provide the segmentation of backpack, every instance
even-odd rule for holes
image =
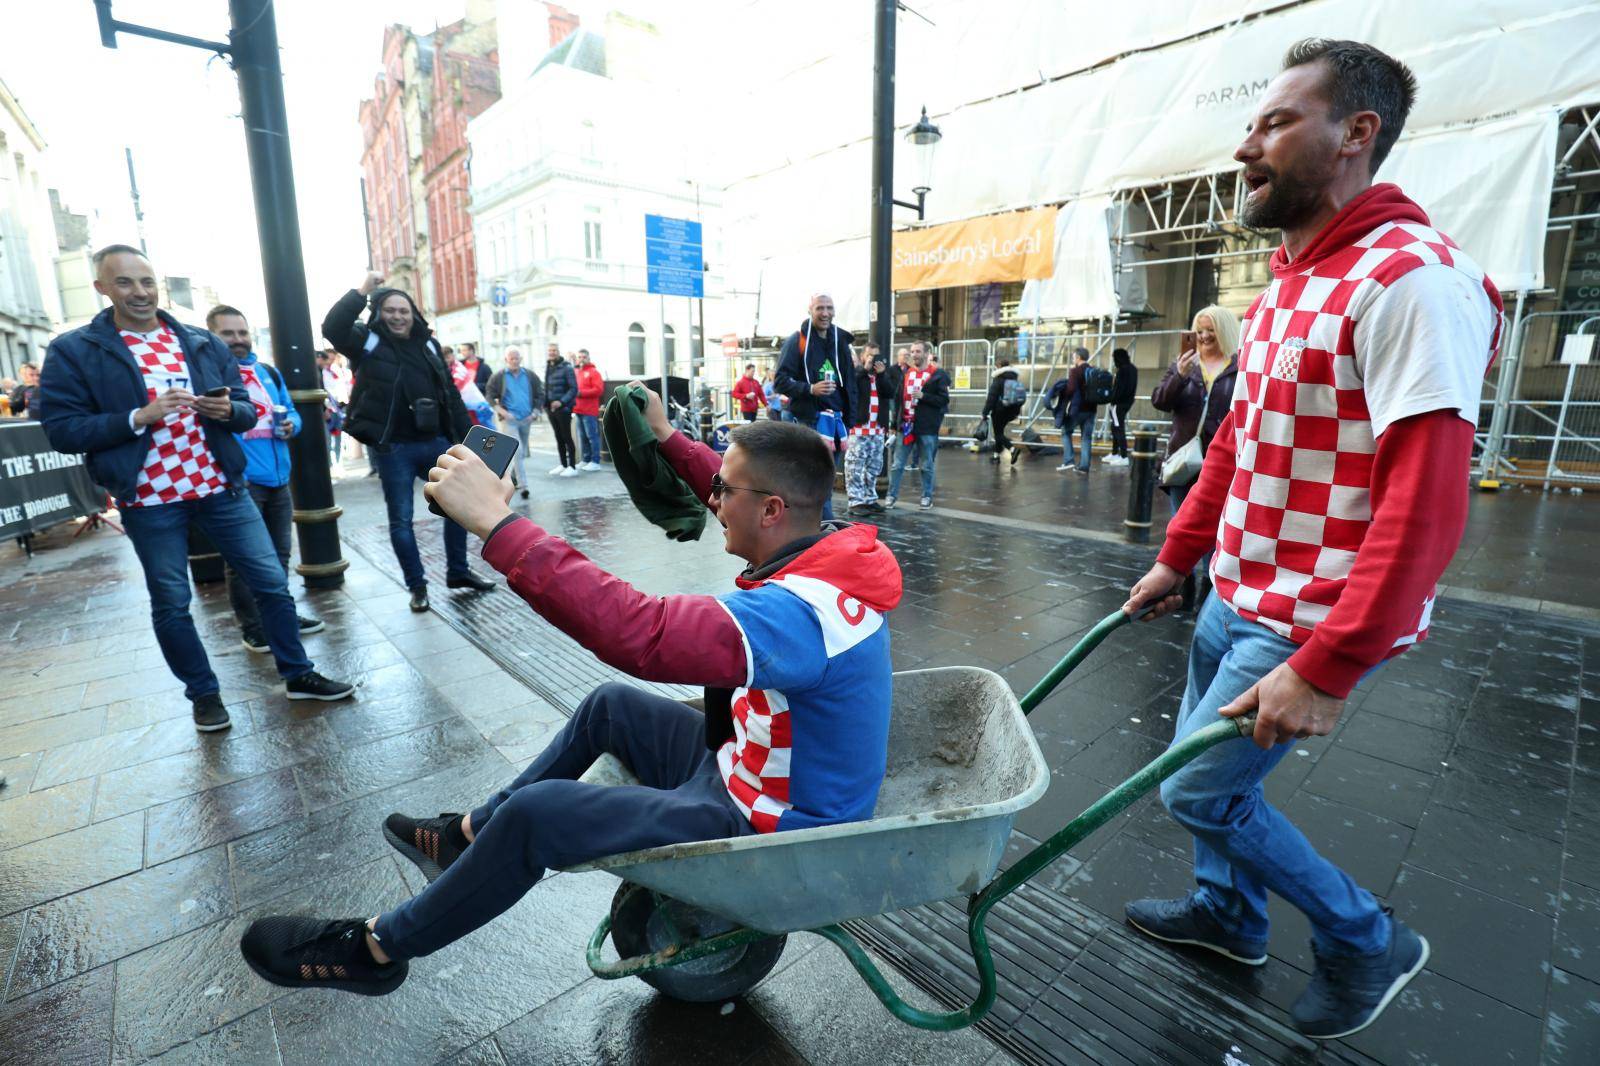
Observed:
[[[1017,376],[1003,380],[1000,396],[1001,405],[1008,407],[1019,407],[1027,401],[1029,389]]]
[[[1088,366],[1084,368],[1081,405],[1095,406],[1112,403],[1115,389],[1115,379],[1111,372],[1102,368]]]

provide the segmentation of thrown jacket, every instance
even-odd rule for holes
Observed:
[[[255,424],[237,436],[246,456],[245,480],[250,484],[276,488],[289,484],[291,461],[287,440],[276,435],[273,406],[282,406],[288,409],[284,419],[291,425],[290,438],[301,432],[302,421],[290,398],[287,386],[278,370],[270,364],[260,362],[253,352],[247,359],[239,361],[241,379],[250,395],[255,413]]]
[[[611,455],[615,471],[640,513],[674,540],[697,540],[703,532],[708,512],[689,484],[685,482],[663,456],[654,432],[644,418],[649,396],[644,388],[626,383],[615,390],[605,409],[602,426],[607,451]]]
[[[820,409],[829,408],[842,413],[848,427],[851,408],[849,393],[851,381],[847,370],[854,361],[852,351],[853,335],[834,324],[826,337],[816,334],[808,318],[798,330],[785,340],[774,376],[774,388],[790,399],[789,413],[804,424],[815,425]],[[815,396],[810,386],[830,375],[838,387],[831,396]]]
[[[547,363],[544,377],[546,404],[559,402],[563,411],[572,412],[578,395],[578,385],[574,366],[568,361],[563,359],[553,363]]]
[[[1179,375],[1175,362],[1169,368],[1151,395],[1151,403],[1156,409],[1173,416],[1165,455],[1170,455],[1193,438],[1198,428],[1203,455],[1231,407],[1238,367],[1237,354],[1213,380],[1208,396],[1199,368],[1189,375]],[[1203,411],[1205,416],[1204,425],[1200,424]]]
[[[377,289],[369,299],[353,288],[334,305],[322,323],[322,335],[348,359],[355,380],[346,412],[344,432],[367,445],[409,441],[430,441],[441,435],[454,444],[462,441],[473,423],[425,320],[413,302],[413,326],[406,338],[393,338],[382,324],[377,309],[387,297],[401,290]],[[438,407],[438,431],[430,434],[419,429],[413,412],[416,400],[430,397]],[[370,308],[367,322],[357,321],[363,307]]]
[[[138,475],[145,465],[153,427],[132,427],[130,415],[152,401],[140,366],[123,341],[113,319],[113,310],[107,307],[86,324],[51,340],[41,373],[39,396],[40,420],[53,448],[63,453],[86,453],[86,466],[92,479],[119,500],[134,499]],[[156,314],[180,343],[191,381],[190,390],[197,395],[224,384],[229,388],[233,414],[226,422],[198,418],[214,462],[232,486],[242,485],[246,463],[243,451],[234,435],[256,424],[256,411],[240,379],[238,362],[221,339],[207,331],[183,325],[162,310]]]

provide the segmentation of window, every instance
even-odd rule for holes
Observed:
[[[646,338],[644,328],[637,322],[630,324],[628,336],[629,374],[636,377],[646,374],[645,358]]]
[[[601,224],[599,208],[588,208],[584,226],[584,237],[585,259],[592,263],[603,261],[601,237]]]
[[[664,325],[662,338],[664,366],[664,371],[669,374],[676,359],[675,348],[675,331],[671,325]]]

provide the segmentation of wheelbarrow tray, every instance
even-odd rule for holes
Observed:
[[[570,868],[575,872],[602,870],[761,932],[776,934],[808,929],[980,891],[995,874],[1017,813],[1034,803],[1047,789],[1050,773],[1015,694],[996,673],[972,666],[896,672],[886,775],[871,820],[807,829],[670,845],[609,856]],[[583,780],[611,784],[637,783],[618,761],[605,755]]]

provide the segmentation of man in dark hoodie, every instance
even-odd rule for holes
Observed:
[[[551,476],[578,477],[577,453],[572,434],[572,415],[578,393],[577,378],[573,364],[562,357],[558,345],[552,343],[547,346],[547,360],[544,384],[547,409],[558,450],[558,466],[550,471]]]
[[[810,297],[807,321],[783,343],[774,378],[774,388],[790,400],[789,411],[796,421],[820,432],[831,442],[836,452],[846,439],[852,422],[853,335],[834,325],[835,306],[831,295],[819,291]],[[825,519],[832,519],[831,494],[822,512]]]
[[[388,516],[391,543],[401,567],[413,612],[428,610],[427,581],[413,532],[413,481],[425,478],[437,457],[464,437],[472,423],[426,322],[406,292],[381,286],[382,275],[370,271],[359,288],[350,290],[331,308],[322,325],[323,336],[348,359],[355,378],[343,430],[370,448],[371,458],[382,484]],[[472,573],[467,564],[465,530],[447,517],[444,523],[448,588],[487,591],[495,583]],[[365,324],[357,320],[363,307],[370,308]]]
[[[820,506],[833,487],[833,462],[821,439],[801,426],[768,420],[737,427],[723,457],[673,430],[653,392],[645,415],[665,456],[723,524],[727,551],[750,563],[729,595],[648,596],[599,568],[569,544],[507,507],[512,487],[465,448],[453,448],[430,473],[429,497],[485,540],[484,556],[537,612],[611,665],[642,679],[706,686],[706,714],[667,698],[621,684],[605,684],[590,695],[550,745],[512,784],[469,813],[421,819],[393,813],[384,834],[432,882],[420,895],[371,920],[273,916],[254,922],[240,942],[247,963],[268,982],[288,987],[332,987],[371,995],[386,994],[405,980],[409,959],[432,953],[472,932],[512,906],[550,869],[638,848],[837,824],[871,817],[886,766],[891,680],[888,614],[901,599],[901,569],[872,526],[822,523]],[[599,755],[610,752],[631,769],[643,787],[609,787],[577,781]]]

